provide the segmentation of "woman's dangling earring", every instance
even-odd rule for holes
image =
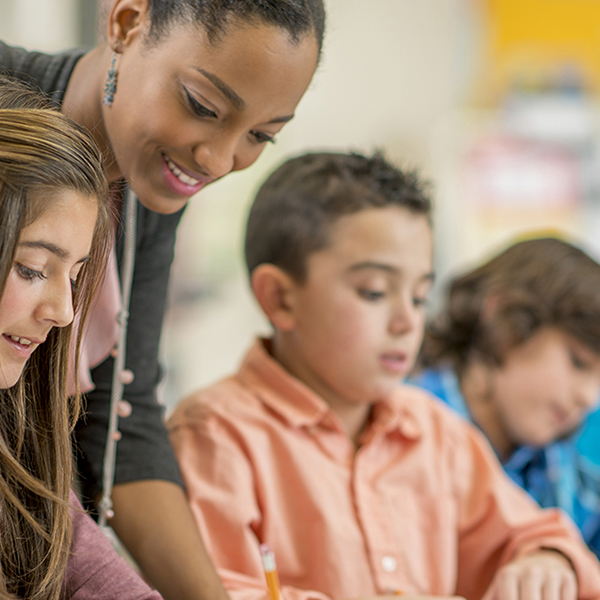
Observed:
[[[111,58],[111,62],[105,82],[103,103],[107,106],[111,106],[114,100],[114,96],[116,92],[118,72],[116,66],[118,43],[116,43]]]

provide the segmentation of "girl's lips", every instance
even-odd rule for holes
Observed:
[[[163,177],[167,185],[175,194],[186,197],[189,197],[197,193],[206,185],[213,180],[207,177],[201,177],[178,165],[164,155],[161,155],[162,169]],[[192,179],[198,182],[192,185],[190,182],[185,182],[180,179],[182,175],[187,179]],[[180,177],[172,170],[173,167],[180,172]],[[170,167],[167,161],[172,165]]]
[[[32,340],[30,344],[24,344],[19,342],[15,340],[9,335],[3,333],[2,337],[12,348],[19,357],[26,360],[30,357],[33,351],[40,344],[36,341]]]

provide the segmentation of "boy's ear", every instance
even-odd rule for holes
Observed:
[[[284,332],[291,331],[295,325],[295,321],[293,309],[293,291],[296,285],[292,278],[277,266],[270,264],[261,264],[252,271],[251,278],[251,284],[253,292],[261,308],[275,329]]]
[[[107,40],[111,48],[117,47],[121,51],[122,46],[127,46],[129,42],[139,34],[141,30],[143,22],[148,13],[148,0],[115,0],[108,17],[108,21]]]

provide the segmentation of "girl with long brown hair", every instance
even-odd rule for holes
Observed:
[[[30,92],[2,79],[0,83],[0,290],[0,596],[8,598],[55,599],[72,596],[93,598],[109,575],[117,582],[129,581],[131,588],[119,597],[141,597],[152,593],[120,565],[101,532],[75,504],[70,491],[72,476],[71,432],[80,411],[80,395],[67,396],[67,368],[72,334],[74,314],[83,322],[101,275],[110,242],[110,218],[106,203],[107,184],[99,151],[85,130],[63,115],[48,108]]]

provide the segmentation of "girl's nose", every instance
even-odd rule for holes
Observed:
[[[52,325],[58,327],[64,327],[71,323],[74,317],[72,284],[69,277],[66,277],[66,281],[60,280],[48,286],[40,303],[37,316],[39,320],[51,322]]]

